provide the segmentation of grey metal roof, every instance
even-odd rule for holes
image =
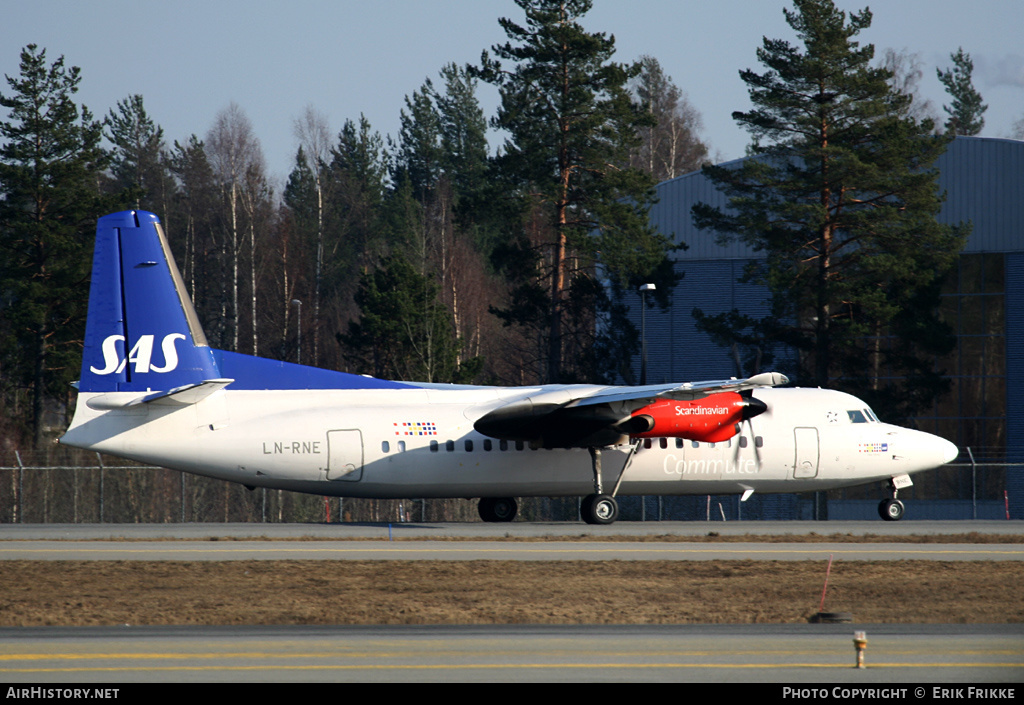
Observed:
[[[1024,251],[1024,142],[1018,140],[970,137],[957,137],[938,161],[941,187],[947,192],[940,219],[947,222],[971,221],[973,228],[964,252],[1003,252]]]

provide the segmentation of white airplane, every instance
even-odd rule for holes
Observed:
[[[704,495],[803,492],[887,481],[893,495],[879,504],[881,518],[898,521],[905,512],[896,492],[912,484],[910,475],[954,460],[958,448],[940,437],[880,422],[866,404],[849,394],[824,389],[774,388],[789,381],[782,374],[766,373],[746,379],[645,386],[550,385],[514,388],[394,382],[210,349],[155,214],[127,210],[98,220],[83,362],[74,419],[61,443],[240,484],[330,496],[377,498],[479,498],[479,513],[484,521],[511,521],[517,513],[516,496],[584,496],[580,513],[587,523],[610,524],[617,518],[619,495]]]

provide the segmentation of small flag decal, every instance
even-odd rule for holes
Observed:
[[[394,422],[395,431],[395,435],[402,436],[433,436],[437,435],[437,429],[436,422]]]
[[[867,453],[888,452],[888,443],[867,443],[865,444],[859,444],[859,452],[863,453]]]

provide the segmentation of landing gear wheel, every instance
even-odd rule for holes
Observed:
[[[580,508],[581,516],[586,523],[597,525],[605,525],[613,523],[618,518],[619,510],[616,499],[612,496],[600,494],[601,495],[589,495],[584,498]]]
[[[897,521],[901,520],[904,514],[905,510],[903,503],[897,499],[887,499],[880,502],[878,509],[880,517],[886,521]]]
[[[480,498],[478,506],[478,511],[482,520],[486,522],[512,522],[516,515],[518,507],[516,501],[512,498]]]

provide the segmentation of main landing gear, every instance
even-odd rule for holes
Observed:
[[[619,508],[615,496],[624,474],[642,441],[638,439],[633,445],[621,469],[616,486],[611,494],[605,494],[602,487],[601,466],[601,457],[602,449],[598,447],[589,447],[594,478],[594,493],[586,496],[581,500],[580,511],[581,517],[586,523],[596,525],[605,525],[613,523],[619,518]],[[477,511],[484,522],[510,522],[515,518],[518,509],[516,501],[512,498],[480,498]]]
[[[511,498],[480,498],[478,505],[478,511],[482,520],[486,522],[511,522],[515,518],[518,508],[515,499]]]
[[[619,514],[618,502],[615,498],[623,476],[639,448],[642,441],[638,439],[631,448],[619,473],[615,488],[610,495],[604,493],[602,485],[601,467],[602,451],[601,447],[588,447],[591,457],[594,482],[594,493],[584,497],[580,506],[581,517],[586,523],[596,525],[607,525],[616,521]]]
[[[581,518],[588,524],[599,525],[611,524],[618,518],[619,510],[617,501],[613,496],[602,494],[592,494],[583,498],[580,507]]]

